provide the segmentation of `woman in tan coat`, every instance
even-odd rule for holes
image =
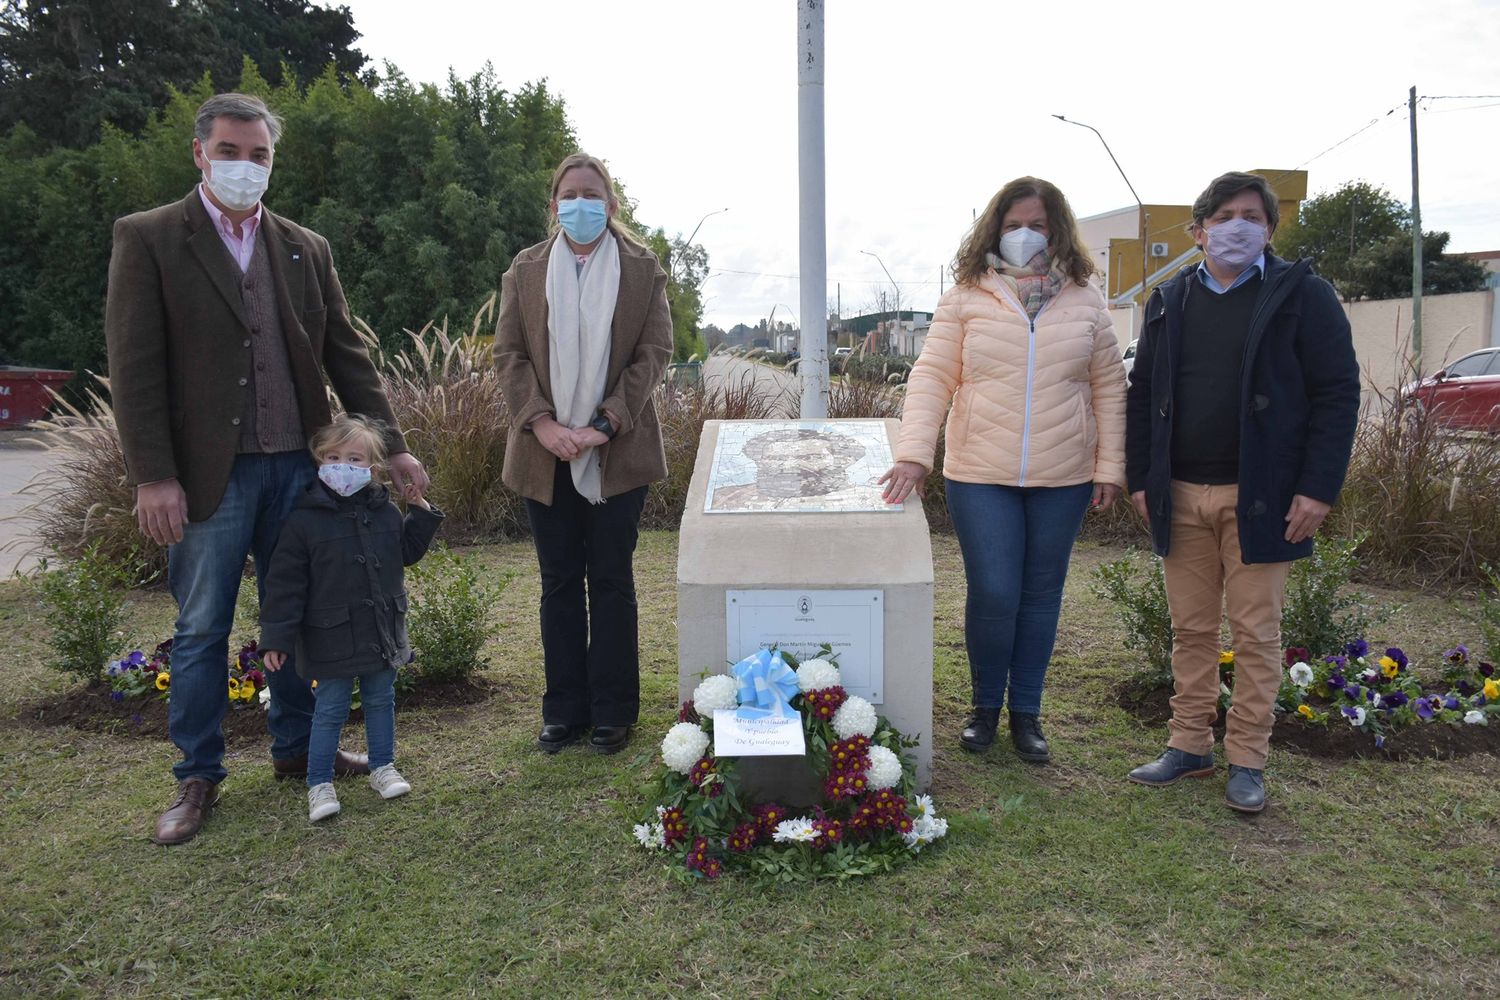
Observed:
[[[1088,506],[1109,507],[1123,488],[1125,374],[1103,295],[1087,281],[1094,269],[1066,200],[1055,185],[1027,176],[1009,183],[996,194],[960,246],[953,268],[955,285],[941,300],[909,382],[894,466],[881,479],[888,502],[900,502],[919,487],[933,466],[937,438],[946,414],[945,490],[964,561],[968,588],[965,629],[972,684],[972,711],[959,741],[967,750],[984,751],[994,740],[1001,708],[1009,695],[1011,735],[1019,757],[1041,763],[1051,758],[1039,721],[1043,683],[1052,650],[1072,545]]]
[[[666,276],[652,253],[616,218],[620,200],[603,162],[580,152],[564,159],[553,175],[549,205],[554,232],[549,239],[519,253],[503,279],[494,355],[511,417],[502,480],[525,499],[542,578],[540,614],[546,677],[539,748],[557,753],[592,728],[590,747],[604,754],[624,748],[639,710],[639,671],[633,554],[648,483],[666,476],[665,457],[653,396],[672,351],[672,324],[665,292]]]

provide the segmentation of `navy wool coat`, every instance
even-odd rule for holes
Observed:
[[[1239,462],[1237,518],[1242,559],[1246,563],[1282,562],[1312,554],[1312,539],[1295,544],[1285,541],[1285,517],[1296,494],[1332,504],[1340,493],[1350,459],[1360,403],[1360,375],[1348,321],[1331,285],[1311,271],[1311,261],[1288,262],[1267,253],[1264,280],[1255,304],[1241,367],[1239,394]],[[1127,480],[1130,493],[1145,490],[1154,550],[1161,556],[1169,552],[1172,514],[1170,457],[1174,414],[1173,399],[1183,331],[1184,304],[1190,283],[1198,281],[1195,267],[1189,267],[1151,293],[1127,394]]]

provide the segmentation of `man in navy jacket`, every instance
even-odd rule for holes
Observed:
[[[1129,772],[1132,782],[1161,786],[1214,773],[1212,724],[1217,713],[1220,610],[1227,611],[1235,654],[1233,697],[1226,724],[1225,749],[1230,767],[1225,800],[1235,810],[1258,813],[1266,804],[1263,774],[1282,669],[1280,617],[1290,561],[1312,554],[1314,535],[1341,489],[1352,449],[1359,408],[1359,374],[1349,324],[1331,285],[1311,272],[1311,261],[1286,262],[1266,252],[1279,218],[1278,198],[1263,177],[1232,172],[1215,179],[1194,203],[1190,231],[1206,257],[1154,291],[1149,301],[1127,396],[1127,476],[1132,502],[1150,525],[1155,550],[1162,558],[1174,633],[1172,714],[1168,748],[1157,760]]]

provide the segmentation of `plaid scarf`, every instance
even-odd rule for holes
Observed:
[[[1017,297],[1025,310],[1029,319],[1034,320],[1042,308],[1062,287],[1066,277],[1056,263],[1044,251],[1036,254],[1024,268],[1014,268],[993,253],[986,254],[986,262]]]

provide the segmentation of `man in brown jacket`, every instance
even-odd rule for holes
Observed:
[[[385,421],[391,430],[390,472],[398,491],[419,497],[429,483],[420,462],[408,453],[378,374],[352,325],[326,239],[266,210],[260,202],[269,180],[280,121],[258,97],[221,93],[199,108],[191,149],[204,181],[179,202],[121,218],[115,224],[105,323],[115,414],[141,531],[167,547],[170,589],[179,607],[172,650],[170,732],[183,758],[173,769],[179,784],[174,802],[156,823],[154,839],[161,844],[183,843],[196,835],[224,777],[222,719],[227,706],[227,644],[245,558],[253,555],[262,597],[264,575],[283,520],[317,474],[306,448],[307,437],[331,420],[325,375],[347,410]],[[277,777],[304,775],[314,696],[294,669],[269,673],[271,752]],[[335,769],[345,775],[369,771],[362,756],[341,753]]]

